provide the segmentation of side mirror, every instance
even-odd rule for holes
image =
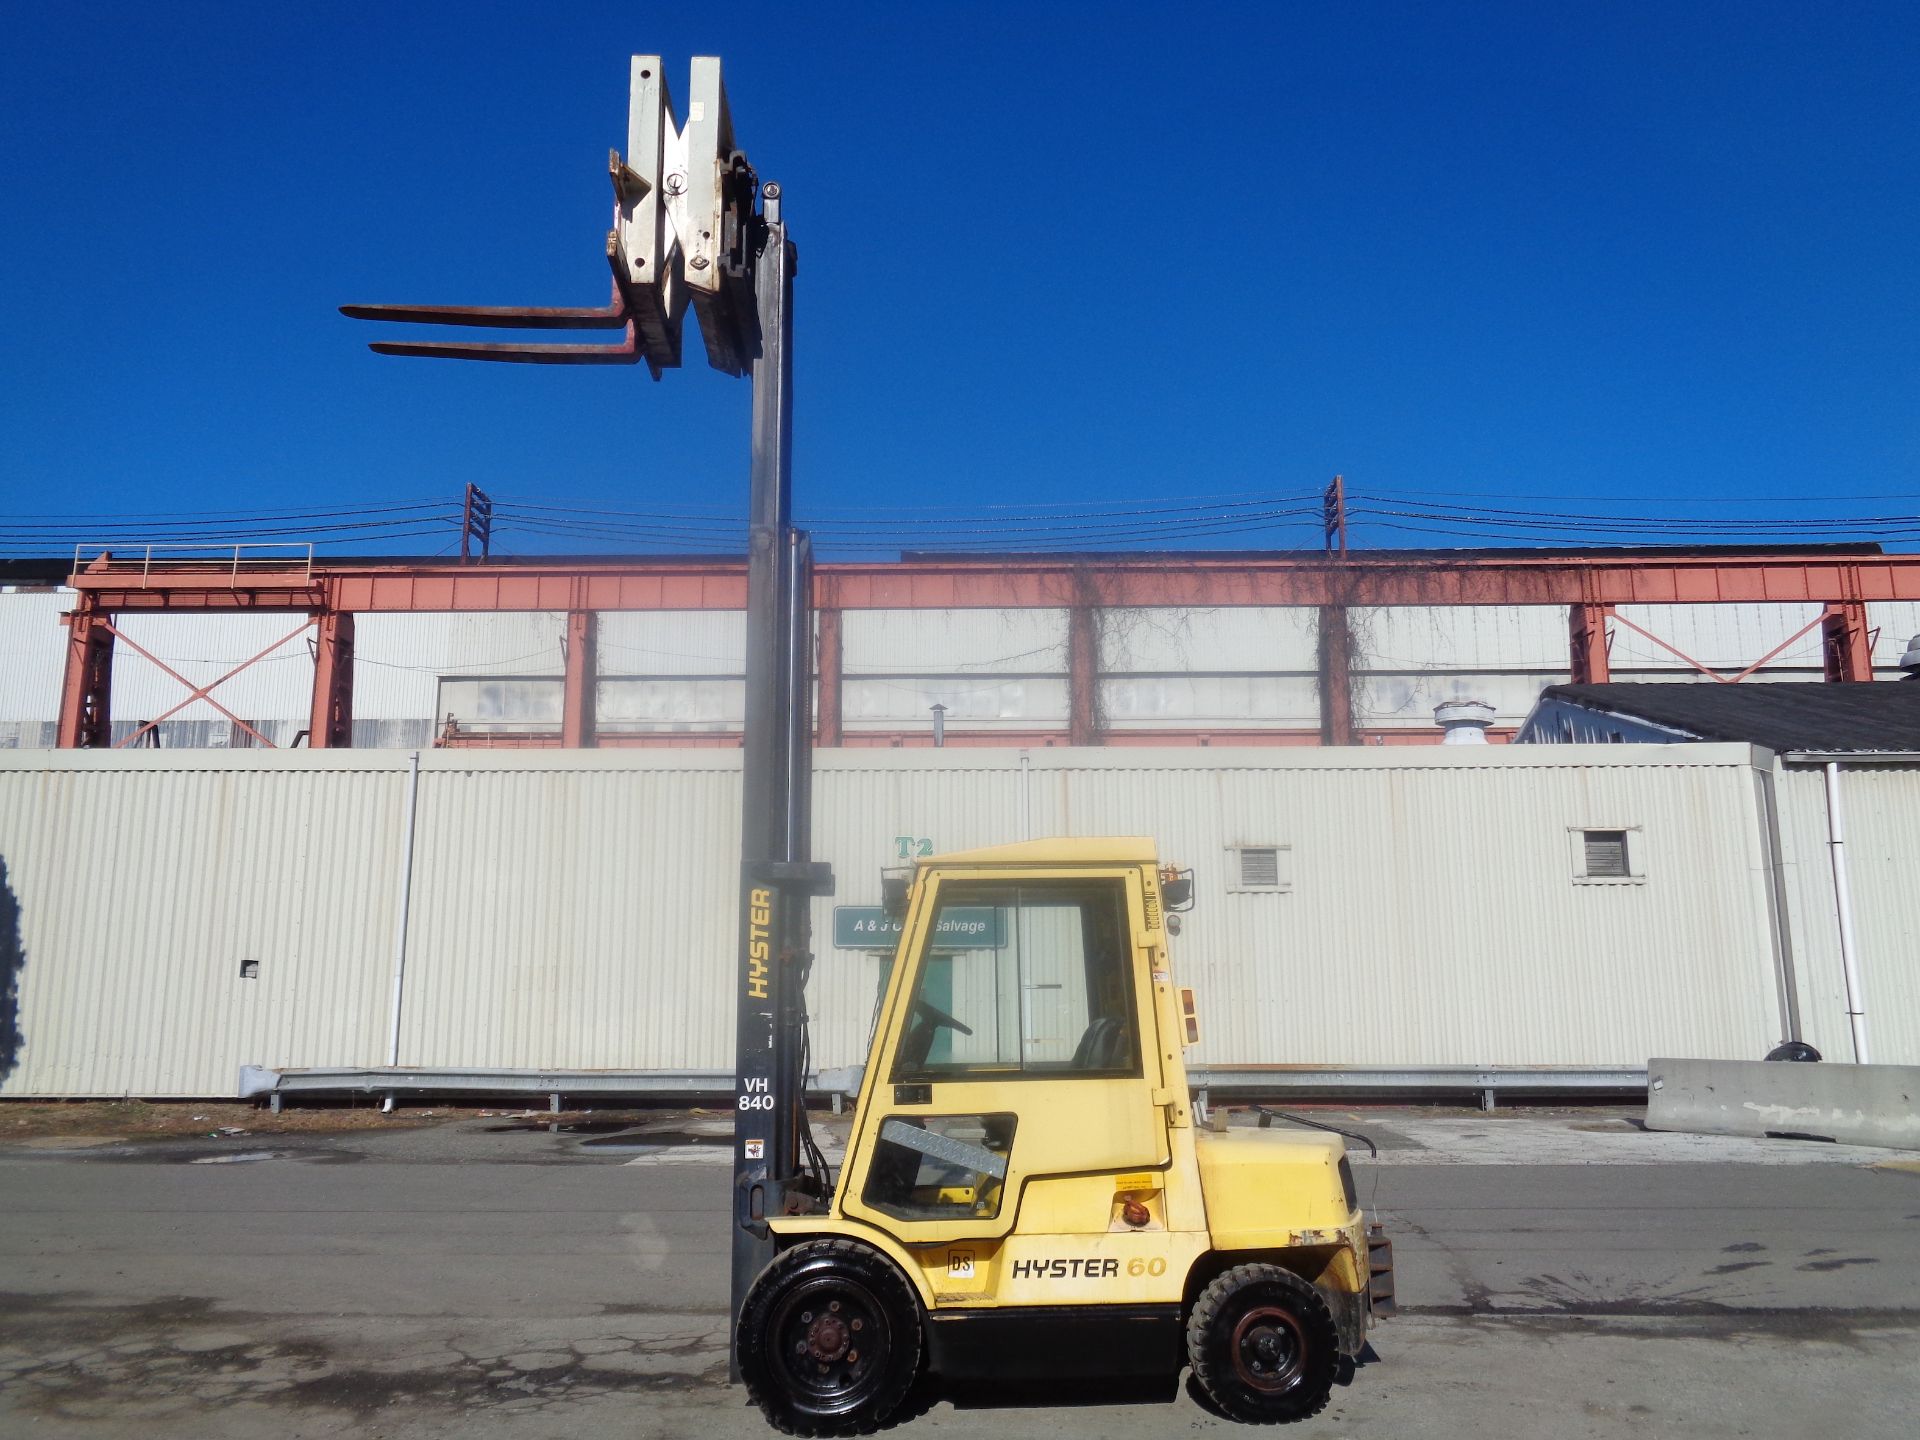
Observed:
[[[910,892],[910,877],[907,873],[883,871],[881,879],[882,910],[887,917],[896,919],[903,918],[907,912]]]
[[[1160,872],[1162,902],[1169,913],[1183,912],[1191,908],[1193,903],[1193,873],[1192,869],[1180,870],[1169,867]]]

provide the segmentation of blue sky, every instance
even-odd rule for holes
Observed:
[[[1314,491],[1339,471],[1357,491],[1529,496],[1521,507],[1564,510],[1793,516],[1828,509],[1913,513],[1920,490],[1920,125],[1915,103],[1920,7],[1908,5],[655,6],[14,6],[1,62],[0,507],[8,516],[287,509],[454,496],[468,480],[508,497],[741,514],[746,493],[748,389],[699,357],[654,385],[642,370],[432,364],[372,357],[373,328],[338,316],[341,302],[598,303],[605,298],[606,149],[623,141],[627,54],[662,52],[681,96],[691,53],[723,55],[738,133],[764,178],[781,180],[799,248],[796,496],[801,519],[923,508],[929,538],[953,515]],[[1310,525],[1203,543],[1303,544]],[[1464,543],[1372,528],[1365,543]],[[601,548],[526,536],[515,549]]]

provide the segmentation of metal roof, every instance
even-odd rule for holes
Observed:
[[[1596,711],[1641,720],[1704,740],[1754,743],[1776,751],[1805,751],[1825,753],[1920,751],[1920,682],[1839,683],[1831,684],[1789,682],[1724,684],[1704,683],[1626,683],[1558,685],[1543,690],[1542,700],[1558,700]]]
[[[962,864],[980,866],[1135,864],[1154,863],[1158,858],[1153,837],[1121,836],[1095,838],[1069,837],[1035,840],[931,856],[924,864]]]

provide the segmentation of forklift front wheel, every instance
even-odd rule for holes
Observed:
[[[1339,1363],[1337,1332],[1330,1310],[1313,1286],[1292,1273],[1267,1263],[1232,1267],[1213,1280],[1194,1303],[1187,1330],[1187,1351],[1195,1378],[1207,1397],[1233,1420],[1249,1423],[1277,1423],[1305,1419],[1319,1412],[1327,1402]]]
[[[806,1241],[783,1252],[758,1276],[743,1305],[737,1331],[737,1355],[749,1396],[778,1431],[799,1436],[839,1436],[872,1433],[896,1411],[920,1372],[922,1332],[916,1295],[889,1260],[853,1240]]]

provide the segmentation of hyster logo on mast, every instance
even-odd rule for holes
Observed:
[[[750,998],[762,1000],[769,999],[767,985],[771,912],[771,890],[757,887],[750,892],[747,994]]]

